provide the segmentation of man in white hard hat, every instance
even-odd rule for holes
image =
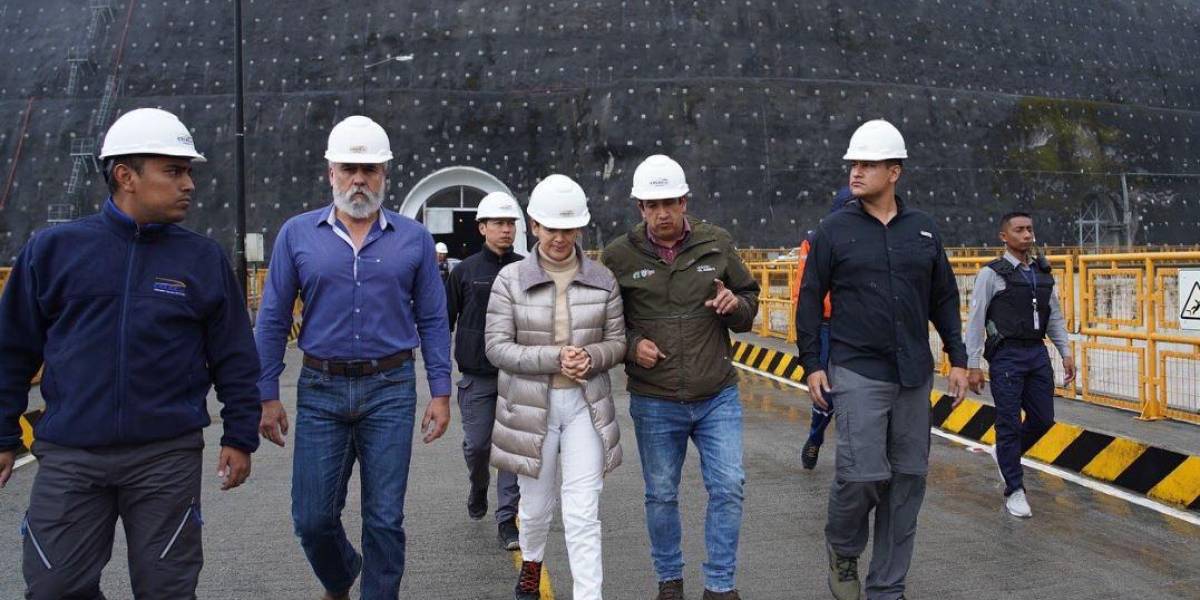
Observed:
[[[435,247],[439,272],[442,279],[443,283],[447,280],[450,272],[450,267],[448,259],[448,246],[442,242],[436,242]]]
[[[875,511],[875,541],[866,586],[867,599],[901,599],[912,555],[917,519],[925,492],[930,438],[930,396],[934,362],[929,348],[928,325],[934,323],[952,365],[947,390],[961,402],[967,387],[967,357],[960,330],[959,292],[938,231],[931,216],[905,205],[895,193],[907,154],[902,135],[889,122],[878,120],[865,123],[853,135],[844,158],[851,163],[849,185],[855,200],[818,224],[806,265],[797,314],[798,349],[813,402],[826,409],[832,402],[837,429],[836,477],[830,493],[826,530],[830,589],[838,600],[861,598],[857,561],[868,541],[870,512]],[[829,367],[822,366],[819,353],[823,298],[831,292]]]
[[[632,193],[644,221],[605,248],[602,261],[614,272],[621,286],[627,325],[626,368],[633,420],[644,474],[646,519],[661,600],[683,599],[681,523],[677,497],[681,470],[690,438],[700,453],[703,478],[709,496],[705,533],[708,556],[704,566],[704,600],[737,600],[735,576],[743,500],[742,413],[736,371],[732,364],[729,331],[750,331],[757,311],[758,284],[736,252],[729,234],[724,229],[687,217],[689,189],[681,165],[665,155],[649,156],[634,172]]]
[[[285,345],[292,322],[292,308],[298,293],[304,304],[298,344],[305,356],[297,387],[297,424],[292,493],[292,517],[303,549],[329,599],[345,598],[361,570],[363,599],[396,598],[404,569],[405,543],[403,519],[417,397],[413,351],[420,346],[432,398],[421,421],[425,444],[440,438],[449,424],[450,364],[444,288],[439,276],[432,235],[418,222],[382,208],[391,153],[389,138],[381,126],[365,116],[350,116],[332,128],[325,155],[333,200],[328,206],[293,217],[280,228],[272,254],[256,331],[263,369],[259,387],[263,401],[262,435],[282,447],[289,423],[278,393]],[[354,462],[358,462],[362,479],[362,556],[348,540],[340,519]]]
[[[524,217],[516,200],[506,192],[492,192],[483,198],[477,208],[476,217],[479,233],[484,237],[484,248],[465,259],[449,274],[446,293],[450,328],[455,330],[455,359],[461,375],[457,391],[464,435],[463,450],[468,469],[470,488],[466,504],[469,517],[477,521],[486,515],[488,506],[487,494],[490,481],[489,461],[497,395],[497,368],[486,358],[484,340],[487,309],[493,283],[500,269],[523,258],[512,250],[518,230],[517,223]],[[516,525],[519,491],[515,472],[499,471],[497,477],[497,506],[495,512],[500,546],[507,550],[519,550],[518,530]]]
[[[193,598],[203,561],[201,538],[201,477],[204,428],[211,422],[205,396],[215,383],[224,425],[216,471],[224,477],[223,490],[239,486],[250,475],[251,453],[258,447],[258,361],[242,294],[224,250],[215,241],[181,228],[195,190],[191,176],[192,163],[205,161],[194,147],[191,134],[175,115],[158,109],[135,109],[120,117],[109,129],[100,153],[111,195],[99,213],[36,233],[21,252],[0,301],[0,488],[8,480],[22,435],[18,419],[26,407],[31,378],[45,361],[41,390],[47,413],[35,426],[32,452],[39,460],[25,523],[23,565],[27,599],[101,598],[100,575],[111,555],[115,523],[120,517],[126,533],[132,591],[137,598]]]

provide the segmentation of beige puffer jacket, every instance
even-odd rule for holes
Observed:
[[[536,477],[540,474],[543,442],[546,436],[551,376],[560,371],[560,347],[554,345],[555,284],[539,264],[535,247],[526,258],[503,268],[495,280],[488,305],[485,332],[485,349],[488,360],[499,369],[497,407],[492,439],[491,464],[501,470]],[[617,467],[622,459],[619,431],[608,370],[623,362],[626,347],[622,299],[615,278],[606,267],[585,257],[577,248],[582,263],[567,292],[570,329],[570,344],[584,349],[592,358],[592,367],[583,390],[594,427],[602,439],[605,451],[605,474]]]

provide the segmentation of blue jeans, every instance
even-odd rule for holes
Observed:
[[[334,376],[305,366],[298,381],[292,500],[292,513],[295,529],[310,565],[326,590],[337,594],[349,589],[362,571],[361,599],[396,599],[403,573],[405,553],[404,506],[412,444],[416,399],[414,362],[410,361],[401,366],[364,377]],[[349,480],[356,460],[360,468],[362,513],[362,557],[348,540],[341,521]]]
[[[702,476],[708,497],[705,532],[707,560],[703,565],[705,588],[718,593],[735,589],[735,572],[743,503],[744,473],[742,458],[742,410],[738,387],[735,383],[708,400],[687,403],[631,394],[631,410],[644,477],[646,517],[653,561],[659,581],[682,579],[684,562],[681,547],[681,522],[678,504],[678,490],[689,437],[700,453]]]
[[[818,447],[823,444],[825,431],[833,417],[833,408],[831,403],[829,410],[822,409],[813,402],[812,406],[811,425],[808,442]],[[822,321],[819,330],[819,359],[823,367],[828,371],[830,347],[830,322]],[[832,393],[824,396],[827,402],[832,403]]]

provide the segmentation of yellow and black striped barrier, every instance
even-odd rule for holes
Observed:
[[[1131,439],[1088,430],[1066,423],[1057,423],[1023,456],[1127,489],[1171,505],[1200,510],[1200,458],[1156,447]],[[985,444],[995,444],[995,407],[972,399],[965,399],[957,408],[953,407],[953,398],[935,390],[931,395],[931,422],[934,427]],[[799,383],[804,381],[804,374],[796,356],[739,340],[733,343],[734,361],[752,369]]]

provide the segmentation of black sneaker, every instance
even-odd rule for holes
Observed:
[[[736,589],[724,592],[716,592],[706,589],[704,590],[703,596],[703,600],[741,600],[740,596]]]
[[[514,600],[540,600],[540,586],[542,562],[523,561],[517,584],[515,589]]]
[[[498,523],[498,538],[501,548],[508,551],[514,551],[519,549],[519,531],[514,517]]]
[[[469,517],[473,520],[480,520],[486,516],[488,508],[487,494],[486,488],[480,491],[472,490],[469,495],[467,505]]]
[[[683,584],[682,578],[677,580],[663,581],[658,583],[658,594],[655,600],[685,600]]]
[[[820,446],[814,444],[810,441],[806,441],[806,442],[802,449],[801,455],[802,465],[804,469],[811,470],[815,468],[819,456]]]

